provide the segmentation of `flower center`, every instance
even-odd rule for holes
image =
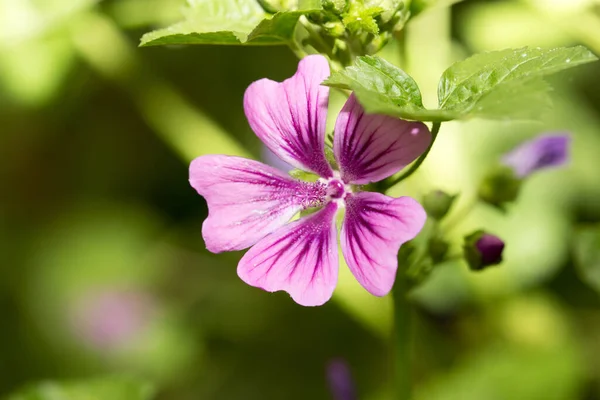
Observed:
[[[344,195],[346,193],[346,189],[344,184],[339,180],[335,179],[331,179],[327,184],[327,186],[326,193],[328,198],[333,199],[341,199]]]

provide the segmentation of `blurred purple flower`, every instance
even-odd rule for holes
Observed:
[[[251,84],[244,94],[244,108],[250,126],[267,147],[282,160],[296,168],[319,175],[318,181],[307,182],[296,179],[268,165],[244,158],[219,155],[205,155],[191,161],[189,182],[208,203],[209,214],[202,227],[202,234],[208,250],[215,253],[251,248],[240,260],[237,271],[240,278],[248,284],[271,292],[285,290],[299,304],[307,306],[321,305],[330,299],[337,283],[338,269],[338,252],[336,220],[339,210],[346,209],[340,235],[341,249],[349,268],[361,285],[373,295],[385,296],[393,285],[398,265],[397,254],[401,245],[417,235],[425,223],[426,213],[418,202],[409,197],[394,198],[378,193],[355,190],[358,186],[380,181],[394,174],[419,157],[430,145],[431,135],[426,125],[383,115],[366,113],[354,95],[350,96],[336,120],[333,153],[340,170],[333,171],[325,153],[325,136],[329,89],[321,84],[330,74],[327,58],[319,55],[310,55],[301,60],[295,75],[283,82],[262,79]],[[290,222],[298,212],[311,208],[320,208],[315,212]]]
[[[355,387],[349,366],[344,360],[336,359],[329,362],[327,366],[327,378],[329,387],[334,400],[355,400],[357,399]]]
[[[524,142],[503,157],[502,162],[507,166],[512,168],[517,177],[523,178],[538,170],[555,167],[560,167],[569,161],[569,152],[570,138],[568,134],[564,133],[554,133],[541,135],[531,140]]]
[[[99,350],[110,350],[126,346],[142,334],[150,321],[154,310],[153,302],[146,293],[134,291],[125,291],[110,289],[105,291],[87,295],[77,307],[74,317],[74,328],[76,333],[82,341]]]

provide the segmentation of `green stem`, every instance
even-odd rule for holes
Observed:
[[[315,29],[313,25],[306,17],[307,16],[302,15],[299,20],[301,24],[305,29],[313,40],[313,45],[319,52],[324,53],[332,59],[332,50],[330,45],[328,45],[319,32]]]
[[[308,55],[308,54],[294,39],[287,44],[292,51],[298,58],[299,59],[301,59]]]
[[[259,5],[262,7],[265,12],[272,14],[274,14],[280,11],[280,10],[275,7],[267,1],[265,0],[258,0]]]
[[[412,362],[411,352],[412,344],[412,323],[411,325],[412,309],[410,303],[407,297],[408,289],[408,283],[403,271],[399,271],[397,279],[392,292],[394,308],[394,327],[393,338],[394,370],[393,374],[394,380],[394,399],[399,400],[411,400],[412,384],[411,366]]]
[[[412,175],[421,165],[428,155],[436,139],[440,129],[441,123],[439,122],[434,122],[432,126],[431,135],[432,135],[430,144],[426,150],[411,166],[411,167],[398,177],[390,180],[386,185],[387,188],[390,188]]]
[[[477,204],[479,200],[478,196],[476,194],[469,197],[465,204],[462,205],[460,209],[450,213],[446,220],[442,222],[442,229],[445,234],[449,233],[455,229],[470,213],[474,209]]]

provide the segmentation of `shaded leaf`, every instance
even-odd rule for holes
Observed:
[[[234,45],[250,44],[255,45],[281,45],[289,43],[292,39],[298,18],[310,10],[305,6],[311,6],[310,2],[304,6],[301,11],[280,12],[269,18],[259,3],[254,0],[188,0],[188,6],[184,13],[184,20],[169,27],[151,32],[144,35],[141,40],[141,46],[203,44]]]
[[[600,292],[600,226],[585,228],[576,233],[574,241],[574,253],[577,269],[582,280],[583,280],[597,291]]]

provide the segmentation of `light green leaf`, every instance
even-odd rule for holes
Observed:
[[[582,46],[568,48],[560,48],[548,50],[523,48],[516,50],[512,49],[476,55],[464,61],[456,63],[443,73],[438,90],[440,110],[429,110],[424,108],[419,88],[412,78],[402,70],[382,59],[370,56],[358,57],[354,65],[332,75],[322,84],[333,87],[352,90],[368,113],[381,113],[411,120],[439,122],[475,117],[494,119],[536,119],[552,106],[548,95],[551,88],[541,77],[566,69],[593,61],[598,60],[590,51]]]
[[[535,119],[548,112],[552,106],[552,101],[548,94],[552,89],[550,85],[541,78],[536,77],[525,81],[512,81],[498,85],[494,90],[485,94],[467,114],[470,117],[475,117],[491,119],[503,119],[528,120]]]
[[[109,377],[77,382],[65,383],[46,382],[35,385],[9,396],[4,400],[103,400],[107,399],[114,400],[150,400],[153,396],[154,391],[151,385],[130,378],[118,377]]]
[[[593,227],[588,227],[581,230],[575,235],[574,249],[574,253],[577,269],[582,280],[583,280],[597,291],[600,292],[600,225]]]
[[[295,27],[299,17],[309,11],[305,8],[299,11],[280,12],[269,18],[257,1],[253,0],[188,0],[188,6],[184,13],[184,20],[172,26],[145,34],[141,40],[141,46],[164,45],[204,44],[237,45],[246,44],[259,45],[281,45],[289,43],[293,36]]]
[[[440,108],[450,110],[467,111],[473,108],[480,99],[502,84],[522,82],[527,79],[548,75],[572,67],[597,60],[595,56],[586,48],[582,46],[549,49],[533,48],[510,49],[499,51],[477,54],[463,61],[455,63],[442,74],[438,89],[438,95]],[[513,90],[518,86],[513,86]]]
[[[375,56],[358,57],[354,65],[332,75],[322,84],[333,87],[355,91],[356,96],[367,112],[388,114],[408,119],[435,121],[441,121],[453,119],[455,115],[447,115],[443,112],[435,110],[428,110],[424,108],[420,91],[417,84],[407,73],[388,62]]]

